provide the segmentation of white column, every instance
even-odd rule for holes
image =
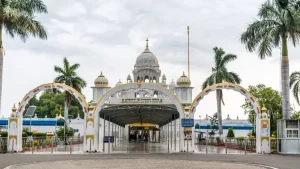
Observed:
[[[106,123],[105,116],[104,114],[103,125],[103,140],[102,145],[103,143],[103,152],[105,152],[105,147],[104,138],[106,135],[105,131],[106,129]]]
[[[176,143],[177,139],[176,138],[177,138],[176,127],[176,120],[178,119],[175,119],[174,122],[174,137],[175,135],[174,140],[175,138],[174,142],[174,149],[176,152],[176,148],[177,144]]]
[[[170,131],[171,137],[171,150],[173,147],[173,129],[172,124],[173,122],[171,118],[170,124],[171,132]]]

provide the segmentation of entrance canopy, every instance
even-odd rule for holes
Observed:
[[[156,124],[160,126],[167,124],[170,120],[179,118],[179,114],[177,110],[175,105],[169,104],[128,104],[124,105],[104,105],[104,108],[102,108],[100,114],[100,118],[104,118],[105,116],[105,119],[120,125],[123,126],[134,123],[141,123],[139,124],[147,123]]]

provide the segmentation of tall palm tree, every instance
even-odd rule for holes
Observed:
[[[47,8],[41,0],[1,0],[0,3],[0,113],[1,111],[2,86],[3,64],[3,55],[4,57],[3,48],[3,30],[13,38],[17,35],[24,43],[30,34],[34,37],[37,37],[41,39],[47,39],[47,34],[44,27],[36,20],[34,14],[37,13],[47,13]]]
[[[70,65],[70,64],[66,57],[63,60],[63,67],[55,66],[54,67],[54,71],[58,73],[59,74],[54,80],[54,82],[59,83],[63,83],[75,89],[79,92],[81,93],[82,90],[85,86],[86,88],[86,81],[77,75],[76,71],[80,66],[80,64],[75,63],[77,64]],[[64,118],[66,123],[68,123],[68,109],[71,103],[72,96],[69,92],[65,92],[65,99]]]
[[[299,106],[300,104],[299,94],[300,92],[300,71],[297,71],[293,72],[290,76],[290,88],[292,88],[293,95],[296,100]]]
[[[247,30],[241,35],[241,42],[246,45],[246,49],[252,52],[257,51],[260,59],[264,59],[272,56],[272,49],[277,48],[281,46],[281,50],[282,54],[281,59],[281,75],[282,97],[282,111],[284,119],[289,119],[290,115],[289,113],[290,109],[289,80],[289,70],[288,47],[288,40],[290,40],[294,46],[299,42],[300,38],[300,15],[299,11],[295,10],[295,5],[292,1],[282,0],[276,0],[275,3],[264,2],[259,10],[258,15],[259,19],[248,26]]]
[[[205,81],[202,85],[202,89],[204,89],[209,86],[220,83],[225,82],[240,84],[241,82],[239,75],[234,72],[228,72],[227,67],[226,69],[227,64],[233,61],[237,58],[237,56],[233,54],[226,54],[224,50],[221,48],[216,47],[212,49],[215,51],[214,63],[214,67],[212,67],[212,73]],[[217,89],[216,92],[217,106],[218,120],[219,132],[221,136],[223,134],[222,123],[222,117],[221,102],[222,102],[224,106],[223,95],[223,94],[221,89]]]

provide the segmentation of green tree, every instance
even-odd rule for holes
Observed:
[[[235,137],[234,132],[232,128],[230,128],[228,129],[227,138],[234,138]]]
[[[298,104],[299,105],[300,105],[299,94],[300,90],[299,86],[300,88],[300,71],[297,71],[293,72],[290,76],[290,87],[292,90],[293,95],[296,100]]]
[[[59,83],[63,83],[75,89],[79,92],[81,93],[81,91],[85,86],[86,88],[86,81],[79,77],[76,72],[77,70],[80,66],[80,64],[76,63],[72,65],[70,65],[70,64],[66,57],[63,60],[63,67],[55,66],[54,69],[58,74],[58,75],[54,80],[54,82]],[[68,116],[68,110],[70,106],[72,100],[72,96],[69,92],[65,92],[65,98],[64,105],[65,103],[64,110],[64,117],[67,122]]]
[[[56,131],[57,135],[57,136],[61,137],[65,136],[63,135],[66,134],[66,136],[74,136],[74,129],[70,127],[66,127],[66,129],[64,132],[64,127],[60,127],[59,130]]]
[[[264,59],[269,56],[270,58],[272,55],[272,49],[277,48],[281,46],[281,51],[282,55],[281,60],[281,73],[282,95],[282,110],[284,119],[289,119],[289,110],[290,106],[289,91],[289,70],[288,47],[288,40],[290,40],[294,46],[299,42],[300,38],[300,18],[299,11],[295,10],[295,5],[292,1],[282,0],[276,0],[276,3],[271,3],[268,1],[263,4],[259,10],[258,15],[259,19],[248,26],[247,30],[241,35],[241,42],[245,44],[247,49],[251,52],[257,51],[260,59]]]
[[[34,37],[37,37],[41,39],[47,39],[47,34],[44,28],[35,18],[35,13],[47,13],[47,8],[41,0],[0,0],[0,23],[1,21],[0,28],[0,111],[1,109],[2,83],[3,65],[3,34],[4,30],[8,34],[13,38],[17,35],[24,43],[30,34]]]
[[[299,111],[295,112],[297,111],[293,112],[292,111],[291,118],[291,119],[296,120],[300,120],[300,112]]]
[[[31,105],[37,106],[35,113],[39,118],[43,118],[46,116],[49,118],[54,118],[58,114],[62,113],[64,112],[59,109],[64,106],[65,93],[58,91],[54,92],[51,90],[46,90],[48,91],[44,91],[38,99],[35,97],[30,100],[29,103],[26,108],[25,113],[30,104]],[[69,115],[73,117],[74,118],[78,116],[78,113],[82,119],[84,116],[81,105],[77,99],[73,98],[69,107]]]
[[[213,48],[215,54],[214,59],[214,67],[212,67],[212,74],[206,79],[202,85],[202,89],[204,89],[209,86],[220,83],[225,82],[240,84],[241,80],[238,74],[234,72],[229,72],[227,69],[227,64],[233,61],[237,58],[237,56],[233,54],[226,54],[224,50],[221,48],[217,47]],[[222,116],[221,103],[222,101],[224,105],[223,97],[223,93],[221,89],[217,89],[216,91],[217,107],[219,130],[220,135],[224,134],[223,133],[222,124]]]
[[[255,86],[249,86],[248,89],[249,93],[253,95],[256,99],[256,100],[261,107],[265,106],[267,110],[267,114],[269,115],[270,119],[271,129],[270,127],[271,133],[276,130],[277,130],[277,119],[281,119],[282,117],[282,101],[280,92],[279,92],[275,90],[270,87],[267,87],[263,84],[259,84]],[[244,108],[246,114],[248,114],[249,121],[254,125],[255,125],[256,114],[249,100],[245,100],[245,103],[240,107]]]

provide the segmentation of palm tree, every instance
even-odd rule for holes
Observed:
[[[13,38],[18,35],[24,43],[30,34],[34,37],[37,37],[41,39],[47,39],[47,34],[44,28],[35,18],[34,13],[47,13],[47,8],[41,0],[1,0],[0,3],[0,61],[0,113],[1,111],[1,107],[2,85],[3,63],[3,55],[4,57],[3,48],[3,30]]]
[[[293,72],[290,76],[290,88],[292,88],[293,95],[296,100],[298,104],[299,105],[300,105],[300,101],[299,97],[300,87],[299,89],[300,85],[300,71],[297,71]]]
[[[214,62],[215,66],[213,67],[212,68],[212,73],[205,81],[202,85],[202,89],[204,89],[209,86],[220,83],[225,82],[240,84],[241,82],[239,75],[234,72],[228,72],[226,66],[229,62],[234,61],[237,57],[236,55],[232,54],[226,54],[224,50],[221,48],[215,47],[213,49],[215,53]],[[223,134],[222,123],[222,118],[221,101],[224,105],[223,96],[223,94],[221,89],[217,89],[216,91],[217,107],[219,132],[221,136]]]
[[[264,59],[272,56],[272,49],[277,48],[281,46],[281,75],[282,97],[282,111],[284,119],[289,119],[290,104],[289,91],[289,70],[288,47],[288,40],[290,40],[294,46],[299,42],[300,38],[300,15],[299,11],[295,10],[295,5],[292,1],[282,0],[276,0],[276,3],[272,3],[266,2],[260,7],[258,14],[259,19],[248,26],[247,30],[241,35],[241,42],[246,45],[246,49],[252,52],[257,51],[260,59]]]
[[[80,67],[80,64],[75,63],[77,64],[70,65],[70,64],[66,57],[63,60],[63,67],[55,66],[54,67],[54,71],[58,73],[59,74],[54,80],[54,82],[59,83],[63,83],[75,89],[79,92],[81,93],[81,91],[85,86],[86,88],[86,81],[81,78],[82,77],[77,76],[76,70]],[[69,92],[65,92],[65,103],[64,114],[65,122],[68,123],[68,109],[71,103],[72,96]]]

